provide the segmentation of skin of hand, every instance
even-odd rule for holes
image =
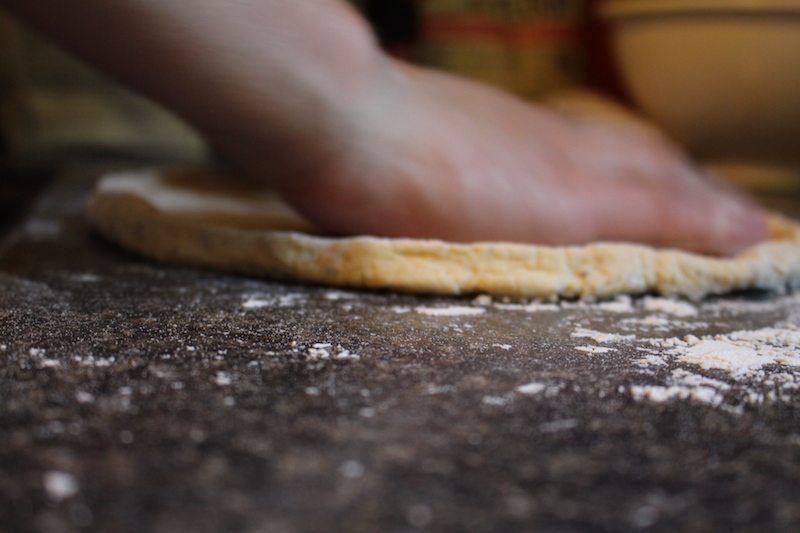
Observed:
[[[60,2],[56,0],[5,0],[6,7],[91,63],[169,107],[197,126],[231,163],[278,188],[293,206],[321,228],[333,233],[445,239],[464,242],[493,240],[549,244],[578,244],[598,240],[637,241],[716,254],[733,253],[766,237],[765,214],[743,195],[712,183],[664,138],[633,127],[553,111],[529,104],[492,87],[393,61],[380,51],[365,22],[340,0],[228,0],[149,0]]]

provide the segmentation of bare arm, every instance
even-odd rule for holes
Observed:
[[[322,228],[340,233],[439,238],[460,241],[493,240],[563,244],[603,240],[638,241],[729,254],[765,237],[764,213],[742,195],[715,187],[680,151],[663,139],[598,121],[569,119],[486,86],[392,61],[380,52],[366,23],[342,0],[0,0],[1,4],[89,62],[172,109],[200,128],[215,147],[252,175],[270,178],[297,209]]]
[[[298,165],[298,146],[306,146],[302,160],[308,162],[321,129],[339,127],[336,117],[364,100],[385,60],[376,46],[370,28],[349,5],[340,0],[87,0],[72,3],[59,0],[0,0],[15,14],[91,64],[180,114],[227,151],[267,150],[284,165]]]

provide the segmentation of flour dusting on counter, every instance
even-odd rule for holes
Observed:
[[[679,317],[687,317],[696,316],[698,312],[697,308],[693,305],[687,302],[675,299],[656,297],[645,297],[642,302],[642,306],[645,311],[658,312]]]
[[[243,309],[255,309],[279,307],[292,307],[304,304],[306,301],[306,295],[298,293],[287,293],[289,294],[267,295],[263,296],[259,295],[253,295],[246,297],[242,304]]]
[[[663,403],[673,400],[689,400],[707,404],[737,414],[743,413],[743,404],[759,405],[765,402],[790,401],[800,388],[800,330],[785,328],[763,328],[755,330],[741,330],[723,334],[699,337],[692,335],[678,337],[629,339],[623,342],[646,344],[635,348],[647,354],[631,362],[652,374],[658,368],[675,368],[663,384],[635,384],[621,390],[627,390],[635,400]],[[723,374],[730,382],[697,373],[691,369]],[[725,395],[732,390],[735,383],[736,390],[729,404]]]
[[[602,364],[609,360],[627,365],[641,378],[620,386],[616,392],[628,395],[635,401],[665,404],[676,401],[686,401],[721,409],[732,414],[742,414],[744,406],[791,400],[800,390],[800,331],[790,318],[794,316],[800,323],[800,313],[796,313],[774,327],[743,329],[711,335],[699,335],[713,326],[715,318],[731,314],[774,312],[797,304],[800,299],[794,295],[775,297],[766,302],[722,300],[696,304],[677,298],[647,296],[639,298],[621,296],[609,301],[567,301],[517,300],[480,295],[465,303],[438,301],[425,305],[405,305],[401,302],[385,307],[386,311],[399,315],[411,313],[427,317],[453,319],[445,328],[464,335],[479,335],[481,330],[457,320],[462,317],[491,316],[517,324],[528,323],[533,327],[559,320],[569,312],[572,339],[585,341],[571,346],[575,352],[587,355],[586,364]],[[481,400],[484,405],[501,407],[523,396],[547,398],[557,394],[560,388],[537,379],[501,395],[485,395]],[[300,307],[312,303],[307,294],[249,294],[240,305],[245,309]],[[310,362],[359,360],[360,356],[332,343],[307,343],[308,348],[297,348]],[[358,300],[371,298],[368,293],[328,290],[317,293],[312,299],[335,302],[343,300],[362,306]],[[485,345],[503,351],[511,351],[512,345],[498,340]],[[453,390],[448,384],[441,390]]]
[[[612,333],[607,333],[588,329],[583,327],[579,327],[570,335],[575,338],[588,338],[598,343],[608,343],[633,340],[637,337],[633,334],[627,335]]]
[[[463,306],[435,307],[424,307],[420,306],[415,308],[415,312],[423,315],[434,316],[455,317],[453,316],[471,316],[484,314],[486,312],[484,308]]]
[[[557,311],[561,308],[556,303],[531,302],[523,304],[511,303],[498,303],[494,304],[494,308],[505,311],[517,311],[531,313]]]
[[[327,343],[314,343],[311,347],[307,349],[306,356],[309,361],[329,360],[342,361],[357,361],[361,359],[360,355],[353,353],[349,350],[345,349],[341,344],[334,345],[326,342]]]
[[[615,351],[617,350],[615,348],[598,346],[576,346],[575,350],[586,353],[593,354],[603,354]]]
[[[558,395],[560,391],[564,388],[563,384],[549,384],[541,382],[533,382],[516,387],[515,392],[527,396],[533,396],[542,395],[547,398],[550,398]]]
[[[613,300],[594,304],[598,310],[614,313],[632,313],[636,311],[633,305],[633,301],[631,297],[627,295],[621,295]]]
[[[521,394],[528,395],[535,395],[545,391],[547,389],[547,385],[544,383],[537,382],[533,382],[517,387],[515,390]]]

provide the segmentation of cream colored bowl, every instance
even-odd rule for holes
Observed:
[[[800,0],[613,0],[602,5],[602,13],[611,23],[614,48],[624,78],[634,98],[646,113],[703,160],[728,168],[775,169],[778,173],[800,175]]]

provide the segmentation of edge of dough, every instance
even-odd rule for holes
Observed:
[[[206,220],[196,214],[190,217],[159,210],[144,198],[128,192],[104,191],[99,186],[88,200],[86,214],[93,228],[110,240],[150,258],[244,274],[324,284],[440,294],[486,293],[509,296],[543,298],[605,298],[623,293],[638,294],[652,292],[698,299],[708,295],[750,288],[775,289],[800,282],[800,226],[777,214],[770,218],[770,240],[753,247],[732,258],[714,258],[671,249],[657,249],[639,244],[599,243],[583,246],[554,247],[508,243],[457,244],[434,240],[394,239],[371,237],[328,238],[295,232],[225,226],[218,220]]]

